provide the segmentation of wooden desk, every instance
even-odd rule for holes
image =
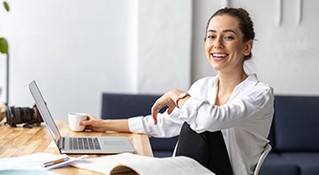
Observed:
[[[28,155],[33,153],[42,152],[56,154],[60,154],[53,141],[44,123],[39,127],[35,126],[31,129],[19,127],[15,128],[8,125],[4,125],[3,122],[0,126],[0,158],[4,158],[21,156]],[[70,130],[69,126],[67,121],[56,121],[58,127],[62,136],[68,136],[126,136],[136,150],[135,154],[148,156],[153,157],[150,145],[148,136],[143,134],[119,133],[90,132],[74,132]],[[54,169],[52,171],[62,174],[88,174],[90,175],[101,174],[90,171],[82,169],[71,167],[66,167],[62,168]],[[91,158],[102,156],[107,156],[105,155],[89,155],[90,159]],[[72,157],[77,157],[82,155],[69,155]]]

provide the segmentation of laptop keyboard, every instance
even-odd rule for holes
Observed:
[[[101,147],[99,143],[98,138],[90,138],[82,137],[84,138],[78,137],[74,138],[69,138],[69,145],[71,150],[101,150]]]

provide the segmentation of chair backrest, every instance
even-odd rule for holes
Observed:
[[[254,174],[252,175],[258,175],[259,172],[262,165],[264,161],[271,149],[272,148],[271,145],[267,143],[267,145],[266,145],[264,150],[259,159],[255,168]]]

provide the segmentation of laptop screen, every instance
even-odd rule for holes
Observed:
[[[35,81],[33,81],[29,84],[29,88],[34,99],[37,107],[40,113],[48,128],[51,135],[56,143],[60,138],[60,134],[56,125],[53,119],[45,102]]]

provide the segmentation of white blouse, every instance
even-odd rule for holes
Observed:
[[[134,117],[129,119],[129,127],[132,133],[144,133],[154,137],[171,137],[179,135],[182,124],[186,121],[195,132],[200,133],[207,131],[216,131],[221,130],[224,138],[229,155],[234,175],[243,175],[252,174],[259,158],[265,146],[269,141],[267,138],[269,133],[274,111],[273,105],[274,97],[273,90],[269,85],[259,82],[255,74],[251,74],[243,82],[236,86],[230,98],[226,104],[219,106],[214,105],[216,98],[218,86],[218,76],[202,78],[192,85],[188,92],[192,96],[185,103],[182,109],[175,108],[172,114],[168,115],[167,112],[158,115],[158,124],[155,126],[151,115],[146,116]]]

